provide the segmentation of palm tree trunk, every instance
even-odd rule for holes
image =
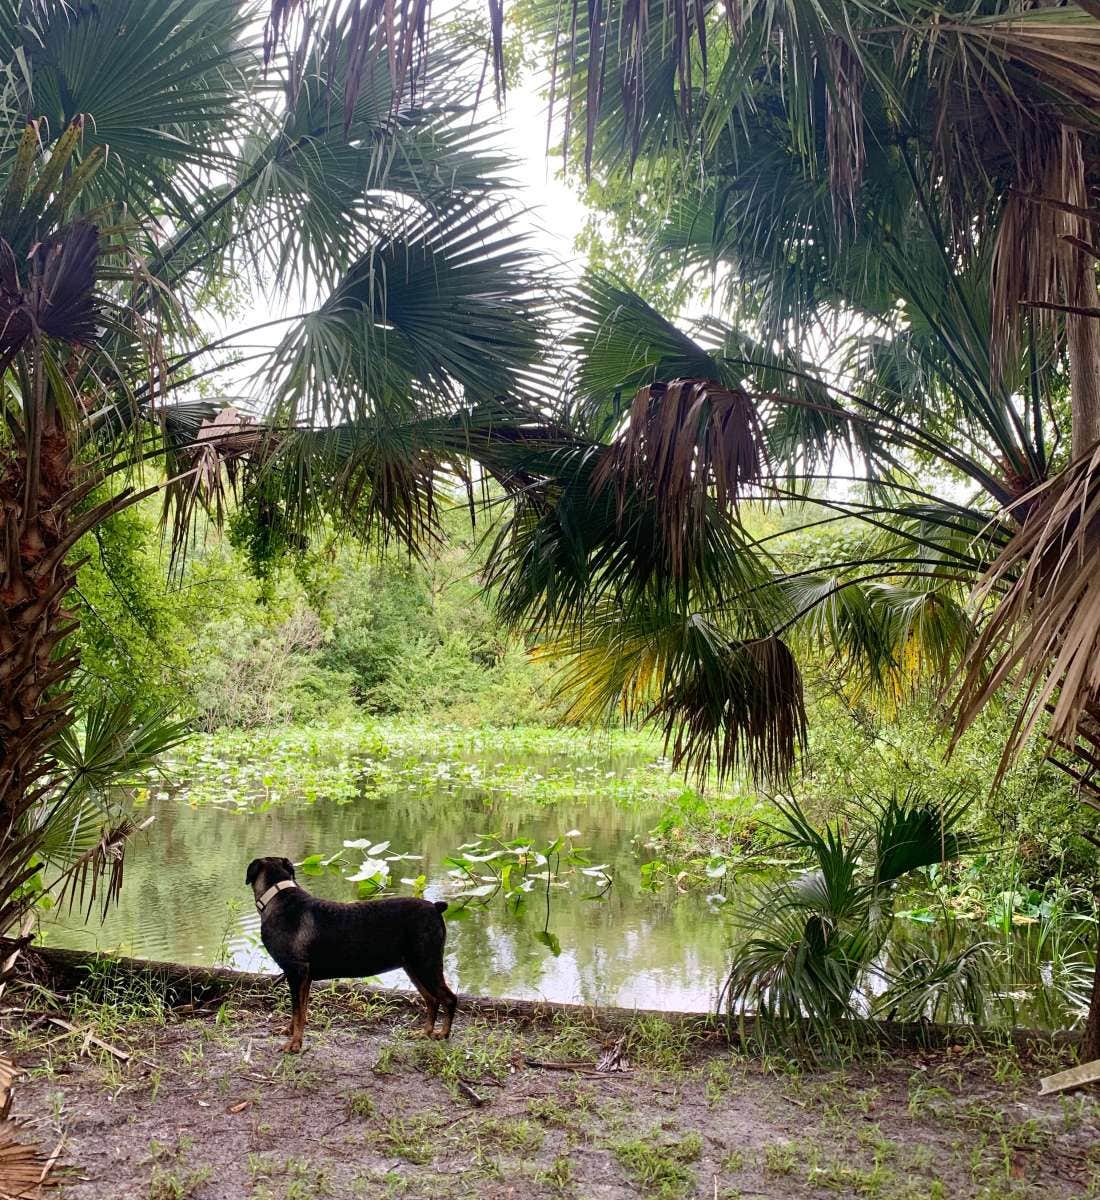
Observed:
[[[78,655],[59,653],[62,641],[77,627],[72,613],[65,608],[65,599],[75,580],[75,567],[65,560],[73,541],[74,511],[91,488],[76,485],[71,443],[54,412],[46,414],[35,432],[18,431],[11,451],[0,458],[0,863],[4,862],[4,847],[17,838],[22,819],[37,798],[43,771],[43,751],[50,739],[72,719],[67,694],[58,689],[77,667]],[[0,903],[0,925],[6,926],[12,915],[6,903]]]
[[[1098,938],[1092,990],[1088,1015],[1083,1033],[1080,1054],[1081,1061],[1086,1062],[1100,1059],[1100,931],[1098,931]],[[1096,899],[1100,904],[1100,887],[1096,891]]]
[[[1072,452],[1074,459],[1087,452],[1100,441],[1100,320],[1090,316],[1066,314],[1066,335],[1069,361],[1072,411]],[[1071,303],[1078,308],[1100,310],[1100,290],[1097,285],[1096,260],[1080,248],[1073,247],[1075,275]]]

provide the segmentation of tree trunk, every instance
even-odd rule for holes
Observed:
[[[1067,312],[1065,319],[1066,340],[1069,363],[1071,402],[1071,455],[1076,459],[1100,442],[1100,319],[1080,313]],[[1097,258],[1085,248],[1092,246],[1092,225],[1081,216],[1067,216],[1061,240],[1065,302],[1079,311],[1100,309],[1100,291],[1097,284]],[[1063,128],[1060,178],[1067,203],[1082,209],[1088,208],[1090,201],[1080,135]]]
[[[0,454],[0,933],[18,917],[20,906],[10,894],[30,872],[17,848],[23,839],[26,813],[45,792],[43,751],[53,737],[72,719],[68,695],[62,685],[78,665],[78,655],[59,653],[60,643],[77,625],[63,603],[74,582],[76,570],[65,559],[71,544],[74,509],[91,487],[77,487],[71,444],[54,411],[44,413],[38,431],[12,439],[16,443]]]
[[[1089,451],[1100,441],[1100,319],[1088,316],[1066,314],[1066,335],[1069,360],[1072,412],[1072,455],[1076,458]],[[1081,249],[1073,247],[1076,271],[1073,296],[1069,302],[1078,308],[1100,309],[1100,290],[1097,285],[1096,261]]]
[[[1080,1055],[1081,1061],[1086,1062],[1100,1059],[1100,933],[1098,933],[1098,943],[1096,949],[1096,960],[1089,1012],[1083,1034]]]

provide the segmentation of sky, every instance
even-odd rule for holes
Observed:
[[[574,254],[574,245],[588,214],[574,189],[556,176],[561,159],[547,157],[547,101],[540,93],[539,80],[533,72],[528,72],[509,90],[502,107],[497,111],[491,95],[481,115],[497,117],[501,147],[514,158],[515,201],[523,211],[516,224],[528,227],[532,245],[560,268],[564,277],[578,276],[582,265]],[[255,364],[243,365],[222,375],[219,391],[262,406],[264,379],[255,374]],[[287,297],[285,302],[254,289],[249,299],[249,326],[300,311],[299,299]],[[255,350],[276,345],[288,326],[275,326],[247,339]],[[242,325],[241,320],[214,320],[212,336],[221,336]]]
[[[567,263],[573,259],[573,245],[586,217],[586,210],[573,189],[555,176],[560,159],[546,157],[547,101],[539,95],[538,79],[529,73],[508,93],[501,117],[502,141],[517,160],[517,180],[520,184],[523,203],[532,209],[531,219],[535,241],[555,258]]]

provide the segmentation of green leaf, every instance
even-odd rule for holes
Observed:
[[[545,930],[536,932],[534,935],[535,940],[546,947],[555,957],[559,956],[561,952],[561,945],[559,940],[555,934]]]

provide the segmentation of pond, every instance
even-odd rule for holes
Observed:
[[[418,747],[375,759],[344,747],[336,757],[343,773],[340,798],[304,802],[288,792],[313,790],[291,765],[278,781],[262,770],[241,777],[230,768],[246,765],[207,755],[199,787],[166,786],[141,805],[155,820],[129,852],[122,898],[103,923],[84,925],[76,914],[61,914],[42,931],[49,944],[204,965],[220,963],[252,971],[277,970],[258,941],[259,920],[243,875],[251,858],[278,853],[299,861],[340,849],[344,841],[390,842],[390,849],[421,858],[394,864],[395,875],[425,875],[427,898],[450,898],[458,889],[445,860],[478,835],[530,838],[539,846],[575,829],[593,864],[606,864],[614,884],[599,900],[600,881],[575,872],[567,887],[552,888],[549,928],[561,945],[558,955],[537,939],[547,915],[540,895],[514,914],[498,899],[484,906],[471,905],[464,920],[449,920],[446,970],[452,988],[474,994],[687,1011],[713,1011],[728,957],[729,927],[699,893],[644,892],[639,873],[644,841],[659,818],[665,797],[681,787],[653,755],[603,739],[574,738],[545,753],[540,747],[487,744],[478,739],[431,754]],[[340,900],[355,900],[357,887],[333,871],[300,881],[317,894]],[[347,851],[346,868],[353,871],[362,852]],[[396,972],[383,982],[405,987],[405,976]],[[228,802],[209,799],[222,782]]]
[[[450,901],[446,971],[452,987],[467,994],[679,1011],[714,1011],[739,932],[729,914],[759,874],[732,876],[678,888],[675,864],[655,888],[646,886],[650,834],[677,798],[701,804],[659,757],[659,744],[627,735],[597,737],[546,730],[457,730],[367,725],[350,729],[220,735],[191,742],[165,769],[166,783],[132,797],[137,815],[156,818],[131,846],[121,898],[102,924],[63,912],[43,921],[46,943],[200,965],[223,964],[251,971],[276,971],[259,941],[259,920],[243,875],[252,857],[283,854],[296,862],[341,855],[329,868],[298,876],[307,888],[330,899],[353,900],[361,893],[354,878],[364,860],[403,855],[389,864],[391,890],[409,895],[417,878],[425,897]],[[1069,913],[1053,923],[1012,912],[999,932],[987,921],[958,921],[964,940],[991,946],[1002,964],[985,1020],[1048,1028],[1064,1027],[1080,1017],[1091,982],[1093,923]],[[591,869],[569,864],[545,884],[546,868],[535,865],[533,888],[515,912],[500,894],[463,902],[460,892],[492,891],[494,847],[522,837],[538,849],[568,834],[567,845],[584,847]],[[947,947],[944,927],[921,920],[922,893],[916,890],[898,900],[917,920],[897,920],[882,965],[887,966],[910,943],[932,957]],[[730,799],[742,818],[772,820],[776,810],[752,796]],[[724,890],[733,902],[724,908],[708,902],[707,891]],[[400,971],[383,982],[405,988]],[[455,867],[465,855],[470,860],[465,877]]]

